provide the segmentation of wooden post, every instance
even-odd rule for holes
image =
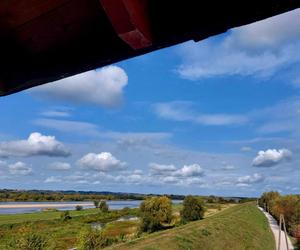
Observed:
[[[288,242],[288,237],[286,228],[284,216],[282,215],[283,222],[283,226],[284,230],[286,243],[287,249],[289,249]]]
[[[278,250],[280,250],[281,240],[281,234],[282,220],[282,214],[280,214],[279,230],[279,235],[278,246]]]

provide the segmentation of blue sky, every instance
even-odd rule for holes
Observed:
[[[192,41],[121,62],[116,64],[38,87],[0,99],[1,124],[0,131],[0,188],[100,190],[152,193],[202,194],[254,196],[271,189],[276,189],[284,193],[299,193],[300,161],[299,152],[300,118],[300,27],[300,9],[259,22],[231,30],[223,34],[196,43]]]

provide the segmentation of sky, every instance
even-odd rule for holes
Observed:
[[[144,55],[5,97],[0,97],[0,188],[25,189],[82,190],[148,193],[161,193],[236,196],[259,196],[263,191],[277,190],[284,194],[299,193],[300,159],[300,8],[293,11],[255,23],[230,30],[223,34],[198,42],[191,41]]]

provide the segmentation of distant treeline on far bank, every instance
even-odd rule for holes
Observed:
[[[62,191],[40,190],[24,190],[0,189],[0,202],[31,201],[33,202],[52,201],[83,201],[106,200],[143,200],[148,197],[157,196],[162,196],[157,194],[140,194],[136,193],[114,192],[108,192],[104,191],[100,192],[94,191]],[[204,200],[210,203],[244,202],[255,199],[250,198],[240,197],[221,197],[210,195],[212,196],[201,196]],[[168,194],[169,195],[163,194],[173,200],[182,200],[186,197],[184,195]]]

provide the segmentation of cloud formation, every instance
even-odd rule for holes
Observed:
[[[250,184],[259,183],[264,181],[265,179],[266,178],[262,175],[257,173],[252,174],[254,175],[248,175],[240,177],[239,177],[237,181],[238,185],[238,186],[242,186],[244,185],[246,186]]]
[[[8,166],[10,174],[15,175],[28,175],[32,174],[32,168],[28,167],[26,163],[22,162],[18,161],[20,162],[17,162],[13,164],[11,164]]]
[[[102,152],[98,154],[93,153],[89,153],[82,157],[78,162],[79,165],[83,168],[98,171],[104,172],[113,171],[124,169],[126,163],[119,160],[110,153],[108,152]]]
[[[180,47],[180,52],[183,62],[178,69],[180,76],[187,79],[194,80],[226,75],[256,76],[265,78],[271,76],[278,71],[289,65],[300,62],[300,29],[298,24],[300,21],[300,10],[298,9],[293,11],[244,26],[230,30],[227,34],[196,43],[190,42],[186,43]]]
[[[252,163],[253,166],[258,167],[271,167],[280,163],[287,160],[290,160],[292,156],[292,152],[290,150],[286,149],[278,149],[280,150],[273,149],[269,149],[265,151],[259,151],[257,156],[254,159]]]
[[[46,136],[36,132],[35,132],[30,134],[27,140],[9,141],[0,143],[0,157],[4,157],[17,156],[21,157],[36,156],[41,155],[39,156],[62,157],[66,157],[70,155],[69,151],[64,145],[64,144],[56,140],[55,136]]]
[[[48,168],[52,170],[63,171],[70,170],[71,168],[71,167],[70,163],[64,162],[54,162],[48,165],[50,166]]]
[[[46,98],[50,98],[75,103],[85,103],[108,107],[113,107],[118,105],[122,101],[123,89],[128,84],[128,77],[125,71],[121,68],[117,66],[109,66],[96,70],[90,71],[70,77],[44,85],[39,86],[31,90],[33,92],[41,95]]]
[[[156,115],[162,118],[169,120],[185,122],[191,122],[196,123],[202,125],[212,126],[233,125],[240,125],[246,123],[248,119],[246,116],[237,114],[212,114],[198,113],[192,109],[192,103],[188,102],[180,101],[174,101],[172,102],[158,103],[154,105],[154,111]]]

